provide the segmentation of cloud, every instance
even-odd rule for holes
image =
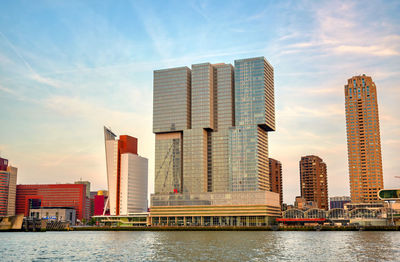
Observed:
[[[373,45],[367,46],[347,45],[340,45],[336,47],[334,47],[334,51],[337,53],[361,54],[370,55],[383,56],[387,56],[400,55],[400,51],[390,48],[386,46],[382,46]]]
[[[357,55],[370,56],[396,56],[400,55],[400,34],[390,26],[390,23],[381,22],[386,24],[385,29],[381,31],[382,25],[380,24],[364,23],[370,19],[370,14],[365,12],[360,12],[360,6],[353,2],[347,2],[329,1],[319,5],[312,5],[311,12],[315,19],[315,23],[310,25],[310,31],[306,36],[289,32],[282,37],[278,39],[280,52],[279,55],[292,55],[303,51],[309,53],[319,51],[322,55],[326,54],[349,55],[353,56]],[[302,41],[306,37],[308,41]]]
[[[335,104],[328,104],[320,106],[315,106],[318,108],[300,106],[300,105],[287,106],[283,108],[284,109],[279,111],[279,117],[284,118],[308,118],[306,117],[315,118],[325,118],[339,116],[343,116],[344,112],[343,105]]]

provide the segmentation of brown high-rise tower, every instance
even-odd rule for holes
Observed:
[[[328,210],[328,196],[327,173],[327,169],[326,165],[320,157],[312,155],[301,157],[300,163],[300,184],[301,196],[307,201],[313,201],[317,203],[318,208]]]
[[[277,193],[279,192],[281,209],[282,209],[283,199],[282,180],[282,165],[280,161],[270,158],[269,159],[269,175],[270,187],[270,191]]]
[[[349,79],[345,89],[346,124],[347,130],[348,160],[351,198],[352,202],[379,202],[377,194],[379,190],[383,188],[383,180],[381,151],[379,121],[377,98],[377,93],[375,84],[369,76],[363,75],[361,76],[355,76]]]

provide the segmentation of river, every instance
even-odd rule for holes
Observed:
[[[183,231],[173,232],[169,231],[157,232],[150,231],[142,232],[137,231],[123,232],[110,231],[106,232],[85,231],[79,232],[8,232],[0,233],[0,261],[37,261],[45,260],[52,261],[56,260],[69,261],[400,261],[400,232],[368,232],[364,231],[348,232],[333,232],[253,231]]]

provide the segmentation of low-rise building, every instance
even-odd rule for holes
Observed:
[[[75,208],[77,219],[82,220],[85,216],[85,212],[87,212],[86,185],[82,184],[32,184],[30,185],[17,185],[16,210],[16,214],[24,214],[24,216],[28,217],[31,209],[59,207],[64,207]]]
[[[42,207],[44,208],[40,208],[30,209],[30,212],[29,217],[33,218],[42,219],[50,221],[62,221],[62,222],[66,221],[70,222],[71,226],[76,224],[76,212],[74,208],[68,207]]]
[[[351,198],[348,196],[337,196],[335,197],[330,197],[330,209],[337,208],[344,208],[344,205],[351,202]]]
[[[184,194],[155,194],[151,197],[150,220],[151,225],[156,226],[264,226],[269,225],[275,221],[275,219],[281,215],[279,194],[268,191],[252,191],[250,192],[225,192],[221,193],[211,192]]]

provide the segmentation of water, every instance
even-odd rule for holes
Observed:
[[[131,232],[53,232],[35,233],[31,232],[7,233],[0,233],[0,261],[38,261],[42,260],[89,261],[400,261],[400,232],[271,232],[267,231],[245,232],[218,231],[214,232],[197,232],[141,232],[133,231]]]

